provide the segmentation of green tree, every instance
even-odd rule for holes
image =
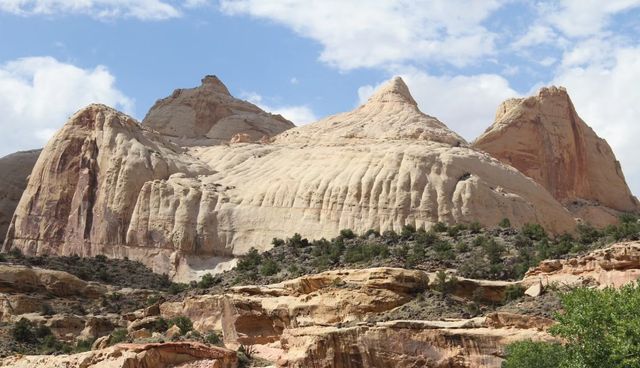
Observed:
[[[555,343],[538,342],[528,341],[521,341],[509,345],[506,350],[507,358],[501,368],[556,368],[561,367],[562,362],[565,361],[566,354],[562,345]]]

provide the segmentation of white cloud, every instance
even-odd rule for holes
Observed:
[[[436,117],[451,129],[460,134],[470,142],[474,139],[493,123],[496,109],[501,102],[508,98],[517,97],[518,93],[511,88],[508,81],[499,75],[491,74],[485,74],[466,76],[434,76],[415,69],[398,72],[407,84],[420,109],[425,113]],[[378,86],[363,86],[358,91],[360,102],[364,103]]]
[[[0,0],[0,11],[26,16],[37,15],[59,15],[72,14],[87,15],[97,19],[134,18],[142,20],[161,20],[179,17],[181,13],[178,7],[166,1],[160,0]],[[203,5],[207,0],[185,0],[184,7],[191,7]]]
[[[638,137],[640,137],[640,87],[640,48],[622,48],[612,52],[610,62],[604,63],[597,63],[585,66],[577,66],[561,69],[552,83],[566,87],[580,116],[594,129],[597,134],[608,141],[617,157],[621,162],[627,180],[635,193],[640,193],[640,155],[638,155]]]
[[[305,105],[297,106],[271,106],[264,103],[262,96],[254,92],[242,93],[242,97],[248,101],[258,106],[262,109],[273,114],[279,114],[297,125],[302,125],[317,121],[318,117],[314,113],[311,108]]]
[[[297,0],[273,1],[251,0],[221,0],[221,10],[229,15],[243,14],[274,21],[290,28],[301,35],[316,40],[324,47],[320,57],[322,61],[344,70],[362,67],[379,67],[411,61],[428,61],[445,62],[460,66],[493,53],[495,35],[481,25],[491,13],[502,5],[503,1],[497,0],[476,1],[472,0],[370,0],[365,2],[352,0]]]
[[[546,43],[552,42],[556,40],[558,36],[552,28],[548,26],[539,24],[536,24],[529,28],[527,32],[513,43],[514,47],[519,49]]]
[[[592,36],[600,33],[608,26],[612,16],[618,13],[626,11],[640,6],[640,0],[563,0],[558,2],[554,1],[548,2],[542,6],[543,14],[547,18],[548,22],[570,37],[579,37]]]
[[[83,69],[70,64],[62,63],[51,57],[31,57],[14,60],[0,65],[0,128],[2,132],[0,136],[0,156],[19,150],[36,148],[44,145],[54,132],[62,126],[70,115],[85,105],[95,102],[100,102],[127,111],[131,111],[134,103],[115,87],[115,79],[105,67],[101,66],[91,69]]]

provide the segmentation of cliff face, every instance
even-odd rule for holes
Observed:
[[[4,250],[16,247],[29,254],[76,254],[86,256],[100,254],[141,260],[155,269],[183,279],[195,276],[189,273],[192,268],[212,269],[227,257],[244,253],[250,248],[267,249],[273,237],[285,237],[297,232],[308,238],[333,237],[341,229],[350,228],[355,231],[399,229],[406,224],[428,227],[438,221],[457,223],[477,221],[493,226],[506,216],[515,227],[527,223],[539,223],[555,233],[572,230],[575,224],[569,213],[544,189],[516,170],[485,154],[468,147],[466,142],[435,119],[420,112],[402,80],[394,79],[370,99],[368,103],[351,112],[330,117],[314,124],[289,130],[275,138],[272,143],[240,143],[182,148],[161,134],[106,106],[94,105],[76,113],[46,146],[35,167],[10,227]]]
[[[236,135],[245,135],[249,141],[257,141],[263,138],[268,138],[294,127],[294,124],[280,116],[267,113],[251,103],[234,98],[223,83],[216,76],[206,76],[199,87],[188,89],[176,89],[171,96],[157,101],[147,114],[142,123],[166,136],[170,140],[182,145],[192,146],[197,145],[208,145],[226,143]]]
[[[13,154],[0,158],[0,197],[0,241],[4,242],[4,237],[11,221],[12,216],[27,185],[28,178],[42,150],[33,150],[31,151],[17,152]]]
[[[494,124],[474,142],[473,147],[489,153],[500,160],[516,168],[543,186],[559,201],[571,209],[574,214],[598,225],[604,225],[616,219],[616,211],[631,212],[639,210],[638,201],[631,193],[626,183],[620,165],[607,142],[599,137],[578,115],[566,91],[562,88],[541,88],[538,95],[522,99],[513,99],[505,101],[498,109]]]

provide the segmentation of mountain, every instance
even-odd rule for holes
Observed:
[[[401,78],[393,79],[356,110],[332,116],[311,125],[290,129],[268,141],[197,146],[198,142],[222,139],[222,135],[213,138],[219,122],[200,129],[190,113],[181,118],[182,95],[190,95],[188,106],[204,106],[222,95],[235,106],[225,87],[216,79],[208,77],[200,88],[178,93],[153,108],[142,125],[125,115],[103,105],[92,105],[75,114],[44,148],[10,226],[3,249],[19,248],[27,254],[48,254],[92,256],[99,254],[142,261],[157,271],[181,280],[199,277],[193,270],[220,270],[233,264],[226,261],[253,248],[269,249],[272,237],[286,237],[297,232],[308,238],[332,237],[345,227],[361,233],[369,229],[398,231],[405,225],[428,228],[437,222],[458,223],[478,221],[491,226],[508,217],[514,226],[539,222],[553,234],[573,230],[575,223],[568,211],[543,188],[517,170],[473,148],[435,118],[421,113]],[[272,129],[273,119],[254,119],[255,131]],[[164,105],[170,118],[161,125],[152,119],[160,110]],[[250,116],[271,117],[258,110]],[[218,109],[240,111],[220,104]],[[174,127],[184,130],[174,135]],[[240,123],[236,132],[246,128]]]
[[[271,114],[248,102],[234,98],[223,83],[215,76],[207,76],[202,79],[201,86],[189,89],[177,89],[168,97],[157,101],[147,114],[143,121],[143,125],[154,129],[180,145],[206,145],[226,143],[236,135],[247,135],[249,140],[257,141],[263,138],[268,138],[294,127],[294,124],[280,116]]]
[[[637,212],[640,208],[637,200],[631,193],[624,177],[621,167],[608,143],[597,135],[578,115],[565,88],[550,87],[540,89],[537,95],[526,98],[508,100],[502,103],[498,109],[494,124],[473,143],[473,147],[486,152],[517,169],[543,186],[559,201],[569,208],[574,215],[600,226],[616,222],[619,212]]]

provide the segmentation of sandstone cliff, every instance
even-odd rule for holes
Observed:
[[[234,98],[223,83],[215,76],[205,76],[200,87],[188,89],[176,89],[171,96],[157,101],[144,118],[143,124],[161,133],[171,140],[181,145],[208,145],[226,143],[237,134],[243,134],[253,141],[257,141],[264,137],[271,137],[288,129],[293,128],[294,124],[280,116],[267,113],[251,103]]]
[[[427,228],[438,221],[453,223],[478,221],[492,226],[507,217],[514,226],[538,222],[553,233],[573,230],[574,222],[568,211],[543,188],[513,168],[467,146],[466,142],[435,119],[420,112],[402,79],[393,79],[365,104],[352,112],[336,115],[307,126],[291,129],[276,137],[272,143],[243,143],[183,148],[169,141],[167,137],[106,106],[93,105],[75,114],[46,146],[35,167],[9,230],[4,249],[16,247],[29,254],[76,254],[84,256],[103,254],[140,260],[155,270],[182,279],[197,277],[191,269],[213,269],[230,256],[244,253],[251,247],[267,249],[273,237],[285,237],[297,232],[308,238],[332,237],[346,227],[355,231],[399,229],[406,224]],[[208,88],[221,89],[220,85],[205,79],[205,86],[193,93],[196,99]],[[149,124],[159,129],[177,126],[172,124]]]
[[[473,147],[487,152],[504,162],[516,168],[542,185],[559,201],[568,207],[578,217],[582,217],[596,225],[605,225],[617,220],[617,211],[632,212],[639,210],[638,201],[631,193],[626,183],[620,165],[607,142],[599,137],[578,115],[566,90],[562,88],[551,87],[541,89],[537,95],[522,99],[511,99],[502,103],[498,109],[494,124],[473,143]]]
[[[33,150],[31,151],[17,152],[0,159],[0,241],[3,242],[13,214],[26,187],[28,178],[40,154],[41,150]]]

